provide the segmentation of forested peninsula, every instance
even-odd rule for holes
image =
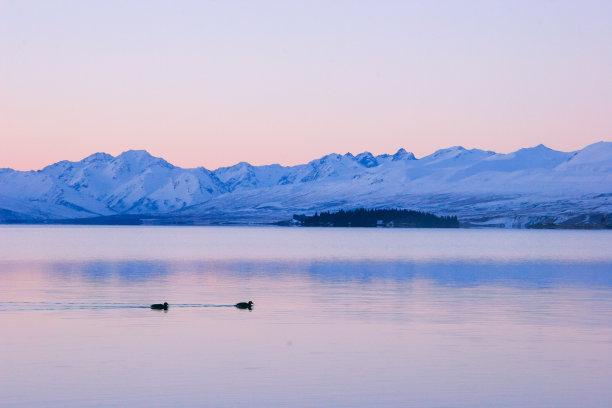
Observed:
[[[404,209],[368,209],[360,208],[352,210],[340,210],[336,212],[326,212],[316,213],[311,216],[295,214],[293,217],[292,223],[306,227],[376,227],[399,228],[459,228],[459,223],[456,216],[437,216],[431,213],[417,211]]]

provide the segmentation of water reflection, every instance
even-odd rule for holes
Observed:
[[[323,263],[314,263],[307,266],[308,272],[311,276],[322,281],[356,281],[360,283],[367,283],[374,279],[390,279],[398,282],[413,279],[425,279],[433,281],[436,285],[475,286],[489,284],[498,284],[541,288],[559,285],[612,286],[612,263],[533,262],[495,263],[439,262],[327,262]]]
[[[67,277],[72,276],[76,276],[88,281],[101,283],[114,277],[118,277],[124,281],[137,283],[167,275],[171,272],[170,265],[168,262],[149,261],[123,261],[107,262],[99,261],[81,262],[63,262],[39,263],[41,269],[49,272],[55,275]]]
[[[509,263],[453,262],[359,261],[268,262],[264,261],[194,262],[142,261],[93,261],[89,262],[0,262],[0,269],[4,274],[19,273],[25,270],[36,271],[51,280],[68,280],[73,278],[102,285],[116,285],[115,279],[129,285],[162,279],[168,281],[174,276],[205,275],[217,275],[239,279],[250,279],[256,277],[274,278],[288,276],[299,276],[322,282],[353,282],[366,285],[374,280],[389,280],[400,282],[416,279],[427,279],[438,285],[473,286],[492,284],[515,285],[525,287],[545,288],[554,285],[572,285],[604,287],[612,286],[612,262],[515,262]]]

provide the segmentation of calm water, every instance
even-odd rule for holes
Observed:
[[[612,401],[612,233],[604,231],[409,230],[220,227],[4,227],[0,227],[0,401],[1,407],[374,407],[546,407],[605,407]],[[240,310],[227,305],[252,299],[256,304],[254,311]],[[167,312],[147,309],[148,304],[166,300],[172,305]]]

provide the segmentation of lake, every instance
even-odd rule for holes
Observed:
[[[0,226],[0,407],[402,407],[603,407],[612,402],[612,231],[361,229],[228,227]],[[251,300],[256,304],[252,311],[234,308],[233,303]],[[168,311],[150,310],[148,305],[165,301],[171,303]]]

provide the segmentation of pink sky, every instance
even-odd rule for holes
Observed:
[[[419,157],[455,144],[505,152],[542,143],[559,150],[575,150],[593,142],[612,139],[612,24],[612,5],[608,2],[450,2],[446,3],[370,2],[181,2],[175,5],[165,2],[30,2],[1,3],[0,15],[0,166],[23,170],[36,169],[63,159],[78,160],[99,150],[115,155],[129,149],[144,149],[179,166],[216,168],[238,162],[296,164],[333,152],[393,153],[402,146]]]

